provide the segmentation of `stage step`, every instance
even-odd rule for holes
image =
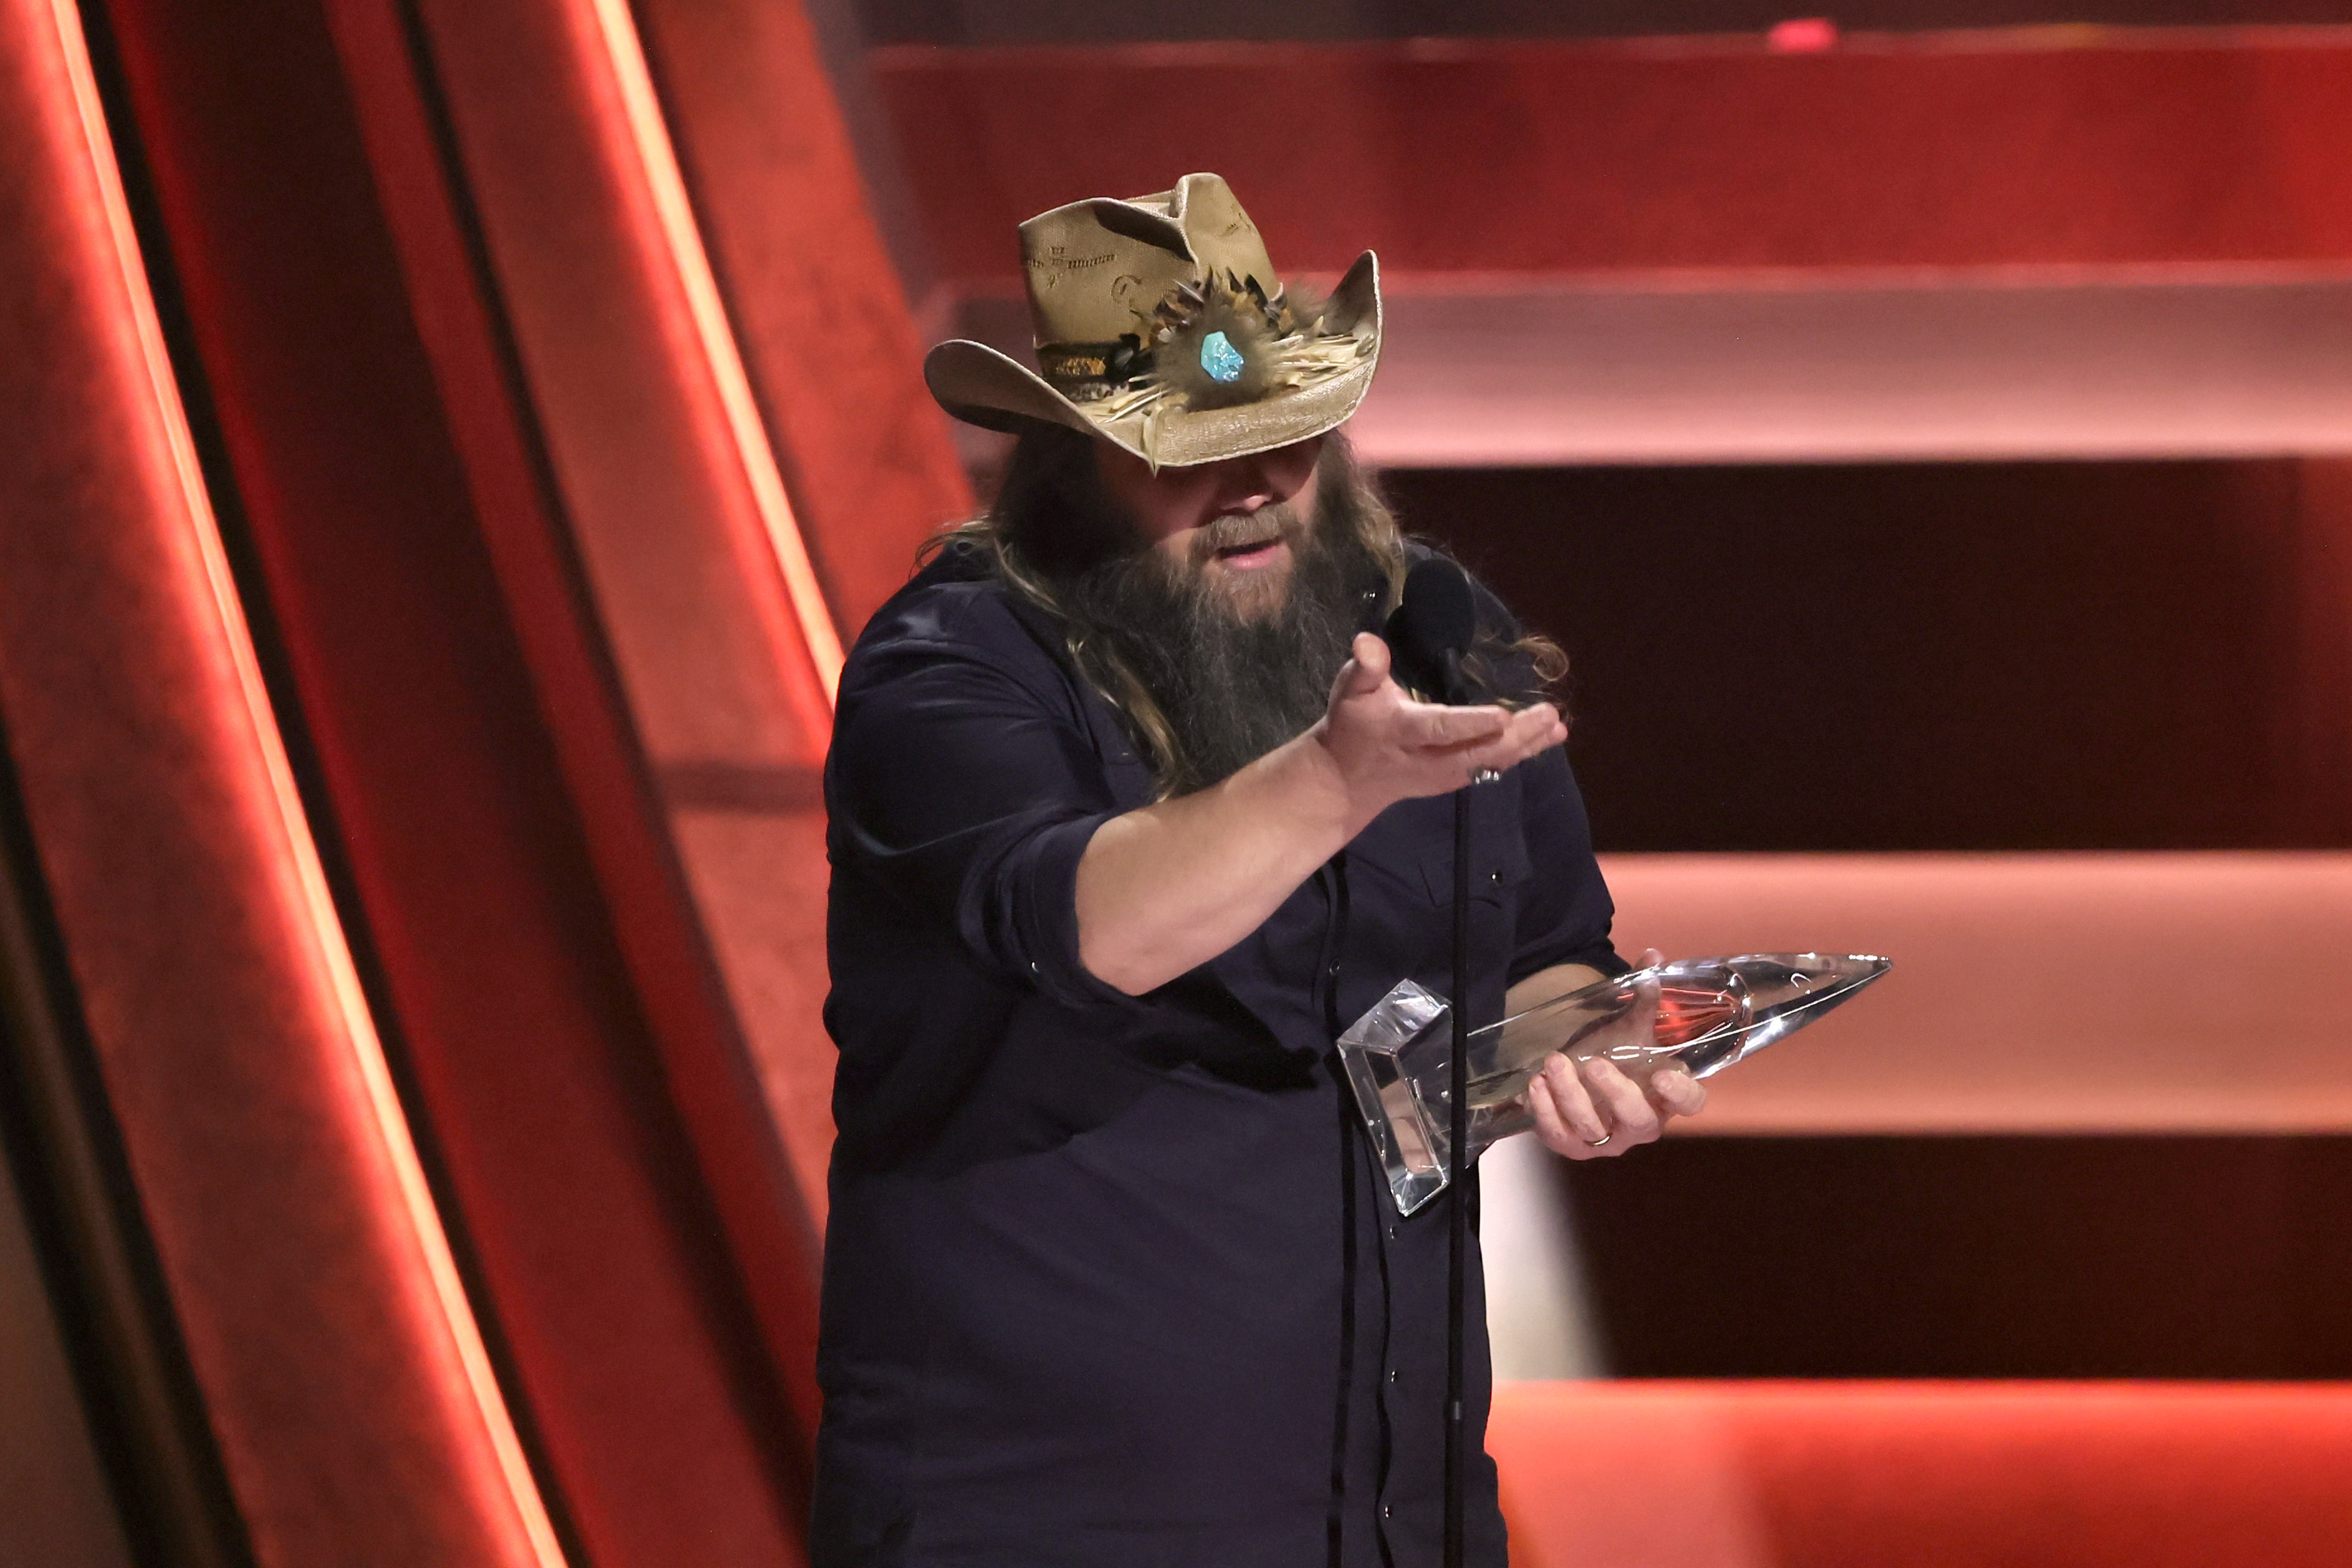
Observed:
[[[1498,1462],[1514,1568],[2341,1568],[2352,1519],[2352,1385],[1896,1383],[1528,1383],[1498,1386],[1487,1445]]]

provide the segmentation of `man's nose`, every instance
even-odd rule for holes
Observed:
[[[1247,516],[1281,498],[1265,464],[1254,458],[1234,459],[1233,470],[1228,474],[1220,500],[1220,514]]]

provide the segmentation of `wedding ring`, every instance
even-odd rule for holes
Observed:
[[[1609,1133],[1597,1140],[1588,1140],[1588,1147],[1597,1148],[1609,1144],[1614,1133]]]
[[[1501,771],[1490,768],[1479,768],[1473,773],[1471,782],[1475,784],[1485,784],[1498,782],[1502,776]]]

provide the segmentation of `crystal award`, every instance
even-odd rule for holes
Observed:
[[[1499,1140],[1535,1126],[1523,1092],[1542,1064],[1556,1051],[1580,1060],[1604,1056],[1638,1082],[1670,1066],[1706,1078],[1819,1018],[1885,973],[1891,961],[1878,956],[1781,953],[1687,959],[1601,980],[1471,1033],[1467,1072],[1469,1157]],[[1339,1037],[1337,1047],[1401,1215],[1412,1215],[1446,1186],[1450,1142],[1451,1016],[1446,999],[1407,979],[1394,987]],[[1655,998],[1654,1029],[1614,1027],[1647,998]]]

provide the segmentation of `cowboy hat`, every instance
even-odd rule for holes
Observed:
[[[1126,200],[1090,198],[1040,214],[1019,227],[1041,374],[988,346],[959,339],[936,345],[923,366],[929,390],[951,416],[990,428],[1018,431],[1024,420],[1045,420],[1101,437],[1158,468],[1191,466],[1273,449],[1329,431],[1351,415],[1368,389],[1381,348],[1381,305],[1376,257],[1364,251],[1319,306],[1293,301],[1275,272],[1257,230],[1219,175],[1194,173],[1165,193]]]

